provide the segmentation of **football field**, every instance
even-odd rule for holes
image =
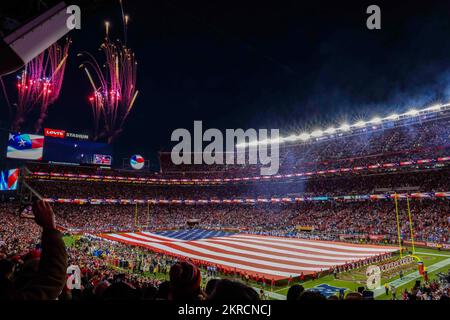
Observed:
[[[257,241],[266,241],[262,243],[249,241],[244,237],[245,242],[238,238],[234,240],[227,234],[211,232],[205,239],[204,234],[188,233],[174,233],[179,238],[185,238],[176,240],[173,233],[168,233],[151,236],[147,233],[146,237],[160,237],[162,238],[142,241],[142,237],[136,237],[140,233],[134,233],[125,237],[125,233],[100,235],[103,239],[127,244],[131,246],[140,248],[144,251],[148,250],[161,253],[168,253],[167,249],[180,250],[180,254],[172,254],[177,257],[181,256],[181,250],[190,249],[184,257],[190,257],[193,242],[200,242],[199,248],[206,248],[211,251],[216,250],[215,246],[223,246],[222,238],[227,238],[231,247],[226,250],[240,248],[235,242],[239,242],[241,246],[250,245],[246,258],[236,257],[239,267],[235,270],[245,270],[250,273],[248,267],[255,264],[249,260],[258,255],[258,259],[267,259],[267,254],[261,251],[277,249],[278,245],[271,237],[256,236]],[[307,290],[316,290],[327,296],[337,294],[341,288],[346,292],[357,291],[358,287],[367,285],[366,266],[348,272],[340,273],[336,280],[332,274],[323,276],[317,279],[301,282],[294,278],[291,284],[300,284]],[[386,283],[394,285],[397,289],[397,297],[401,297],[401,292],[412,287],[416,280],[422,280],[417,271],[417,264],[415,262],[402,268],[404,276],[400,280],[398,272],[392,273],[383,273],[381,277],[381,286],[374,290],[376,299],[386,300],[392,298],[391,294],[386,295],[384,289]],[[435,249],[417,248],[416,255],[425,263],[430,279],[435,279],[440,272],[447,273],[450,268],[450,252]],[[297,252],[295,257],[288,255],[285,250],[278,261],[273,258],[263,261],[264,267],[274,269],[274,265],[287,263],[289,267],[297,264],[296,259],[307,259],[299,257]],[[267,296],[271,299],[284,299],[289,288],[283,280],[273,287],[264,286]],[[323,241],[314,241],[318,246],[312,246],[313,249],[326,250],[323,244],[332,244],[342,246],[351,245],[347,243],[338,243]],[[75,237],[65,237],[65,241],[68,246],[74,246]],[[257,282],[250,280],[250,284],[257,289],[262,287]],[[240,279],[240,276],[222,275],[220,277]],[[156,278],[167,279],[167,274],[157,274]],[[293,250],[291,242],[287,242],[289,250]],[[214,254],[225,254],[223,248],[219,251]],[[321,257],[322,261],[336,256],[331,255],[330,257]],[[265,249],[255,250],[254,244]],[[155,275],[149,273],[144,276],[153,278]],[[397,247],[388,247],[392,251],[396,251]],[[289,258],[294,260],[294,264],[288,263]],[[367,246],[357,246],[358,249],[367,248]],[[201,255],[210,253],[202,250]],[[312,253],[302,251],[302,255]],[[287,279],[284,277],[278,277],[279,280]],[[396,260],[396,252],[392,259]],[[336,257],[343,257],[339,253]],[[209,257],[207,254],[202,260]],[[281,240],[289,240],[287,237]],[[290,239],[294,240],[305,241],[298,239]],[[204,282],[208,281],[205,276]],[[220,261],[230,261],[226,259]],[[131,270],[121,270],[127,272]]]
[[[188,258],[202,265],[213,265],[227,273],[237,273],[241,275],[247,275],[255,279],[263,279],[267,282],[284,280],[310,274],[323,272],[335,267],[372,258],[394,252],[398,249],[390,246],[384,246],[313,240],[256,235],[240,233],[236,234],[198,229],[192,229],[162,233],[151,233],[147,232],[100,234],[100,238],[145,248],[151,251],[181,258]]]

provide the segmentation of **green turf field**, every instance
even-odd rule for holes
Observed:
[[[335,287],[346,288],[350,291],[356,291],[359,286],[364,286],[366,278],[364,274],[364,270],[355,270],[339,275],[344,276],[346,280],[334,279],[333,275],[328,275],[315,280],[303,282],[302,285],[306,288],[311,288],[321,284],[327,284]],[[417,248],[416,252],[418,257],[421,258],[427,268],[437,263],[450,258],[450,252],[440,251],[433,249],[427,249]],[[432,279],[440,272],[447,272],[450,268],[450,261],[447,265],[429,273],[429,278]],[[412,281],[404,285],[397,287],[397,296],[400,296],[400,294],[405,288],[410,289],[414,284],[414,279]],[[382,277],[381,283],[383,285],[399,278],[397,274],[396,276],[389,278]],[[279,294],[286,295],[289,287],[284,287],[273,291]],[[381,300],[392,299],[390,293],[387,297],[384,293],[376,298]],[[410,268],[408,271],[404,272],[404,277],[418,270],[415,268]]]

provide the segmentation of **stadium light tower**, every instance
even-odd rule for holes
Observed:
[[[366,124],[366,122],[361,120],[361,121],[356,122],[354,125],[356,127],[361,128],[365,126]]]
[[[322,136],[323,135],[323,131],[321,130],[316,130],[312,132],[311,135],[312,137],[316,137],[317,138]]]
[[[370,122],[373,124],[380,124],[382,122],[381,118],[377,117],[373,118]]]
[[[398,114],[393,114],[385,118],[387,120],[396,120],[400,117],[399,116]]]
[[[341,125],[340,130],[341,130],[345,132],[350,130],[350,126],[347,124],[345,123]]]
[[[299,135],[300,140],[305,141],[309,140],[310,136],[308,133],[303,133]]]
[[[336,129],[332,127],[329,128],[324,131],[324,132],[328,134],[332,134],[336,133]]]
[[[299,136],[295,135],[290,135],[290,136],[283,138],[282,141],[286,141],[293,142],[297,141],[299,138]]]
[[[404,114],[410,116],[415,116],[419,114],[419,111],[415,109],[412,109],[410,110],[406,113]]]

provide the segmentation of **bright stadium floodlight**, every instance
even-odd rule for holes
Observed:
[[[406,113],[404,114],[410,116],[415,116],[419,114],[419,111],[415,109],[412,109],[410,110]]]
[[[250,147],[251,146],[256,146],[262,143],[261,141],[255,140],[253,141],[248,142],[250,143],[245,144]]]
[[[374,118],[370,121],[372,124],[380,124],[382,121],[382,119],[378,117],[376,117]]]
[[[350,126],[347,124],[342,124],[340,128],[339,129],[345,132],[350,130]]]
[[[251,146],[258,145],[259,142],[256,140],[252,141],[247,143],[248,142],[238,143],[240,144],[236,144],[236,148],[246,148],[247,146]]]
[[[257,146],[262,144],[267,145],[269,144],[301,141],[305,142],[312,138],[319,138],[326,134],[331,135],[339,131],[342,132],[346,132],[351,131],[353,127],[362,128],[368,125],[378,125],[386,121],[396,121],[400,119],[400,117],[407,116],[411,116],[413,117],[418,115],[422,112],[428,111],[433,112],[439,111],[444,108],[450,107],[450,103],[445,104],[437,104],[420,110],[412,109],[405,113],[399,114],[395,113],[383,118],[377,116],[369,121],[365,121],[361,120],[351,125],[344,123],[338,128],[330,127],[325,130],[317,129],[309,133],[304,132],[298,135],[294,134],[284,137],[280,137],[276,139],[257,140],[249,142],[240,143],[235,146],[238,148],[244,148],[252,146]]]
[[[367,124],[366,123],[365,121],[359,121],[355,123],[354,126],[357,127],[363,127]]]
[[[298,136],[294,135],[290,135],[290,136],[283,138],[281,138],[282,141],[286,141],[293,142],[298,140],[299,138]]]
[[[300,140],[305,141],[309,140],[310,139],[310,135],[307,133],[303,133],[299,135]]]
[[[328,134],[334,134],[336,131],[336,129],[332,127],[328,128],[327,130],[323,131]]]
[[[313,137],[317,137],[315,138],[320,137],[323,135],[323,131],[321,130],[316,130],[312,132],[311,135]]]
[[[395,120],[399,119],[399,115],[397,114],[393,114],[385,118],[387,120]]]
[[[276,138],[272,139],[272,137],[270,140],[266,140],[268,139],[262,141],[262,142],[259,143],[263,144],[279,144],[283,142],[283,138]]]
[[[442,105],[435,105],[424,109],[423,111],[439,111],[442,107]]]

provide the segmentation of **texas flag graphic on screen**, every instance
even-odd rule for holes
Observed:
[[[36,160],[42,160],[43,154],[44,137],[39,135],[25,134],[11,134],[10,132],[7,150],[7,157],[13,159]]]

